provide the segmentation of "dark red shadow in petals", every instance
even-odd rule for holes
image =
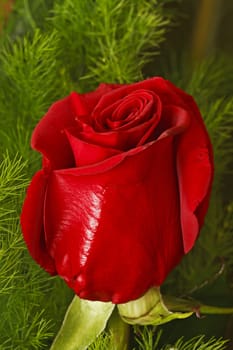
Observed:
[[[152,120],[148,121],[131,129],[127,130],[117,131],[110,131],[105,133],[85,132],[80,132],[79,134],[82,139],[88,143],[92,143],[104,147],[110,147],[111,149],[115,149],[123,151],[127,151],[137,146],[139,143],[142,137],[145,138],[145,134],[149,138],[149,134],[153,132],[156,127],[156,123],[152,123],[157,119],[156,117]]]
[[[148,111],[147,107],[143,110],[137,120],[132,119],[127,126],[127,124],[118,128],[104,132],[99,132],[97,131],[89,125],[82,123],[82,132],[78,132],[78,138],[79,138],[88,143],[97,145],[101,147],[114,149],[123,151],[127,151],[131,149],[141,145],[147,142],[150,137],[154,135],[154,132],[160,120],[161,116],[161,102],[159,98],[155,95],[153,99],[153,104],[150,105]]]
[[[72,151],[66,136],[63,130],[68,127],[76,126],[75,115],[72,109],[71,103],[70,96],[64,99],[57,102],[53,104],[44,117],[39,122],[34,130],[32,137],[31,143],[32,147],[43,154],[47,159],[50,163],[51,168],[56,169],[71,167],[74,165],[74,161]]]
[[[93,128],[96,130],[94,131],[103,132],[110,131],[111,129],[108,124],[107,118],[111,118],[111,117],[114,112],[122,102],[122,100],[120,100],[113,103],[109,106],[107,106],[104,110],[99,113],[95,113],[95,110],[92,114],[91,117],[93,121]]]
[[[66,130],[66,134],[72,149],[74,155],[75,161],[77,167],[82,166],[84,166],[94,164],[102,161],[117,154],[121,151],[106,147],[96,145],[92,143],[88,143],[80,139],[79,135],[76,136],[76,129],[68,129],[70,130]]]
[[[149,141],[155,140],[155,133],[159,123],[161,119],[162,106],[161,102],[159,98],[157,98],[156,108],[150,120],[150,126],[141,137],[141,138],[138,143],[137,146],[141,146],[142,145]]]
[[[180,136],[177,145],[177,166],[180,195],[181,219],[183,235],[184,249],[186,253],[192,248],[200,230],[201,225],[203,224],[209,201],[210,193],[213,177],[213,162],[212,147],[203,122],[199,113],[198,108],[190,105],[191,109],[190,113],[194,113],[190,126],[187,131]]]
[[[171,104],[183,106],[185,105],[184,100],[184,96],[188,96],[187,95],[168,81],[160,77],[155,77],[137,83],[119,86],[116,90],[111,91],[105,94],[99,101],[94,109],[93,113],[99,113],[113,104],[131,93],[135,92],[140,89],[147,90],[156,94],[159,96],[163,104],[164,105]]]
[[[173,137],[167,137],[151,144],[132,156],[128,153],[127,157],[107,172],[97,173],[81,176],[78,168],[62,171],[55,171],[50,179],[49,188],[47,193],[45,211],[45,219],[46,235],[50,253],[56,261],[56,268],[66,281],[81,297],[93,300],[112,301],[117,304],[140,297],[151,286],[161,284],[170,270],[178,263],[183,254],[183,247],[179,213],[179,195],[177,189],[176,171],[174,160]]]
[[[175,135],[179,134],[183,132],[189,127],[190,123],[190,115],[188,111],[178,106],[174,105],[168,105],[162,108],[162,116],[160,120],[160,122],[155,132],[155,138],[159,138],[160,139],[171,135]]]
[[[128,129],[137,125],[142,124],[146,121],[150,119],[153,114],[156,113],[157,108],[157,104],[159,104],[159,97],[155,94],[153,92],[142,89],[133,92],[127,95],[123,98],[111,104],[104,109],[100,112],[94,110],[92,114],[93,124],[93,128],[97,131],[102,132],[112,130],[121,130]]]
[[[132,95],[123,101],[114,111],[111,117],[112,118],[108,118],[108,123],[117,122],[121,122],[122,126],[127,125],[128,127],[129,122],[130,122],[136,118],[142,121],[143,122],[144,120],[141,114],[144,110],[146,107],[147,111],[144,114],[147,120],[150,116],[150,109],[153,104],[153,99],[143,101],[141,98],[145,96],[135,96],[135,94]]]
[[[47,250],[46,245],[44,231],[43,219],[44,209],[44,203],[47,186],[47,177],[42,170],[36,173],[33,178],[29,187],[28,188],[26,197],[23,205],[21,217],[21,224],[23,235],[29,251],[32,257],[36,260],[38,264],[51,274],[56,274],[56,270],[54,262]]]

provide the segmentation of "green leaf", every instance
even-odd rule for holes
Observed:
[[[90,301],[78,298],[79,297],[75,296],[68,309],[64,319],[63,323],[59,332],[50,350],[85,350],[96,338],[105,328],[107,322],[114,308],[114,304],[108,302]]]

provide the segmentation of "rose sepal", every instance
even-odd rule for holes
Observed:
[[[50,349],[51,350],[84,350],[88,348],[88,347],[105,328],[108,321],[114,309],[115,305],[110,302],[89,301],[87,300],[81,299],[77,296],[75,296],[72,301],[65,315],[64,320],[60,329]]]
[[[189,309],[189,312],[174,312],[170,311],[164,303],[163,298],[160,292],[159,288],[154,287],[149,289],[143,296],[135,300],[122,304],[118,305],[119,314],[124,322],[134,325],[134,324],[141,325],[160,325],[171,321],[175,319],[183,319],[188,317],[192,315],[194,311]]]

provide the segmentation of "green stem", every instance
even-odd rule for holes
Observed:
[[[207,305],[205,305],[193,299],[185,299],[168,296],[163,296],[163,300],[166,306],[169,310],[170,311],[174,312],[178,311],[183,312],[192,311],[196,313],[197,315],[202,314],[233,314],[233,307],[222,307]]]
[[[115,308],[108,322],[108,329],[111,335],[111,340],[112,338],[111,345],[111,349],[109,350],[127,350],[128,348],[130,330],[130,326],[122,320],[120,316],[117,308]]]
[[[218,307],[206,305],[201,305],[200,308],[200,313],[207,314],[233,314],[233,307]]]

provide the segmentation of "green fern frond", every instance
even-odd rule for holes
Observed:
[[[201,107],[205,122],[211,137],[214,150],[215,164],[216,164],[215,171],[215,183],[221,181],[221,179],[216,177],[221,177],[228,169],[232,159],[233,155],[232,144],[233,122],[233,98],[217,98],[210,103],[206,104],[202,103]]]
[[[23,162],[21,157],[16,154],[12,160],[10,157],[8,151],[4,155],[0,164],[0,204],[7,198],[12,200],[14,198],[20,195],[20,191],[26,187],[28,180],[26,179],[24,171],[27,165],[27,161]]]
[[[14,44],[5,45],[0,55],[0,60],[1,68],[4,73],[3,77],[1,78],[4,89],[1,89],[1,94],[0,99],[2,120],[11,119],[15,120],[19,118],[23,121],[32,123],[32,120],[36,120],[42,115],[52,101],[57,98],[61,89],[57,78],[56,62],[57,48],[57,38],[56,33],[44,35],[37,29],[31,39],[29,35],[20,40],[19,38]],[[14,105],[8,104],[14,99]]]
[[[161,329],[156,332],[154,328],[148,327],[136,327],[134,330],[137,335],[136,340],[139,346],[139,350],[222,350],[226,349],[228,341],[221,338],[219,340],[212,336],[209,340],[203,335],[196,336],[188,340],[186,340],[182,337],[177,340],[174,344],[167,344],[161,347],[160,343],[162,342],[162,331]]]
[[[0,324],[1,336],[1,344],[0,349],[5,350],[27,350],[47,348],[48,340],[52,335],[50,322],[45,319],[44,314],[44,310],[38,312],[36,308],[32,306],[30,310],[28,306],[29,305],[25,305],[22,299],[20,305],[15,305],[15,308],[3,313],[5,325],[5,331]]]
[[[139,350],[156,350],[158,349],[158,345],[162,334],[162,330],[158,330],[160,331],[156,332],[156,327],[141,327],[137,326],[139,327],[134,327],[134,332],[136,336],[136,340],[138,347],[139,345]]]
[[[164,14],[162,10],[163,7],[160,2],[154,1],[137,0],[133,2],[124,0],[81,1],[66,0],[62,3],[56,4],[52,21],[60,36],[60,43],[62,58],[69,70],[69,74],[78,80],[82,77],[84,80],[78,83],[90,89],[99,82],[130,82],[141,78],[141,68],[150,57],[158,51],[158,47],[164,38],[169,21]]]
[[[205,336],[198,336],[191,339],[192,340],[185,341],[181,338],[173,345],[167,345],[160,350],[222,350],[226,349],[227,341],[222,339],[217,339],[214,337],[208,340],[205,339]]]
[[[230,96],[232,95],[233,90],[231,82],[233,78],[233,74],[232,63],[231,57],[220,55],[220,57],[214,56],[205,60],[198,65],[195,66],[187,85],[186,88],[189,93],[194,95],[199,103],[204,106],[207,102],[213,101],[219,98]]]
[[[58,41],[56,33],[47,34],[43,34],[37,29],[34,34],[28,35],[21,40],[19,39],[13,43],[9,43],[2,48],[0,55],[0,82],[1,86],[0,93],[0,138],[1,136],[0,150],[9,149],[10,154],[14,154],[18,152],[23,158],[29,160],[30,168],[36,159],[38,163],[38,155],[30,151],[30,139],[32,130],[35,125],[37,120],[41,118],[53,101],[64,95],[63,82],[59,78],[60,67],[57,61],[58,49],[57,45]],[[33,169],[37,168],[34,164]]]
[[[107,350],[112,349],[112,339],[111,335],[106,333],[102,333],[96,340],[95,342],[91,344],[88,348],[88,350]]]

